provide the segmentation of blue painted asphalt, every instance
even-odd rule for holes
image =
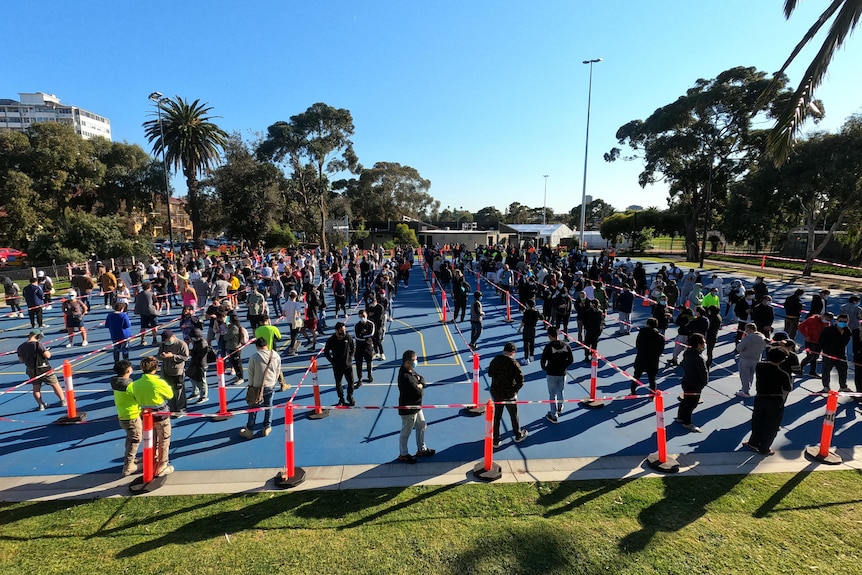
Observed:
[[[434,299],[418,265],[412,270],[410,287],[400,287],[394,303],[394,317],[384,341],[386,361],[375,361],[374,382],[356,391],[357,408],[333,410],[325,420],[310,420],[306,409],[295,411],[296,465],[384,464],[397,457],[400,420],[394,408],[398,399],[396,379],[401,355],[408,348],[418,352],[418,370],[431,384],[425,392],[426,405],[464,404],[472,400],[472,356],[456,326],[439,321],[439,290]],[[4,317],[0,322],[0,451],[0,477],[120,472],[124,435],[117,425],[109,383],[112,362],[109,348],[92,354],[109,343],[107,331],[100,325],[108,311],[96,308],[88,317],[91,347],[66,349],[58,310],[46,313],[46,339],[58,368],[64,358],[73,361],[78,410],[89,414],[82,424],[62,426],[51,423],[66,412],[58,406],[35,412],[29,385],[9,391],[26,378],[14,352],[29,331],[28,321]],[[588,396],[590,365],[577,362],[569,372],[566,409],[557,426],[544,420],[547,404],[520,405],[521,425],[531,432],[524,442],[515,445],[504,415],[503,447],[495,451],[498,458],[516,460],[648,454],[656,450],[654,404],[643,399],[615,399],[597,411],[580,408],[577,401]],[[709,454],[738,450],[749,434],[752,401],[735,398],[739,385],[732,353],[735,324],[721,333],[709,385],[693,417],[704,433],[689,433],[671,421],[676,414],[679,372],[665,367],[659,375],[659,388],[666,391],[668,452]],[[172,463],[179,470],[208,470],[277,467],[284,465],[283,409],[276,407],[273,434],[248,441],[237,436],[246,419],[242,413],[227,421],[191,416],[173,421]],[[483,454],[484,417],[469,417],[454,407],[426,409],[428,445],[438,451],[433,460],[448,462],[478,461]],[[783,427],[773,447],[798,451],[819,441],[824,401],[812,393],[820,390],[820,380],[798,379],[789,399]],[[517,312],[512,323],[505,323],[505,309],[492,289],[482,282],[487,315],[479,349],[481,360],[481,402],[488,400],[486,366],[508,340],[521,347]],[[306,374],[311,354],[303,353],[296,357],[284,357],[284,375],[293,388],[276,394],[276,406],[282,406],[292,395],[297,405],[313,405],[311,378]],[[631,372],[636,333],[618,338],[610,334],[617,330],[616,314],[610,313],[598,351],[624,371]],[[842,398],[835,424],[834,446],[851,447],[861,443],[856,404]],[[605,361],[599,363],[599,395],[621,397],[628,393],[629,381]],[[518,398],[522,400],[547,400],[546,385],[537,361],[523,367],[527,383]],[[336,398],[327,360],[319,362],[322,403],[333,404]],[[209,402],[189,407],[192,414],[214,414],[218,411],[215,374],[211,366]],[[244,410],[245,388],[228,385],[229,409]],[[772,282],[769,287],[778,303],[798,286]],[[633,324],[641,326],[650,308],[636,307]],[[155,347],[132,347],[133,360],[154,352]],[[835,307],[846,298],[833,290]],[[469,321],[458,325],[469,339]],[[540,335],[537,339],[537,356],[546,340]],[[674,345],[669,341],[664,359],[669,359]],[[53,394],[45,395],[49,403],[57,404]],[[752,278],[733,274],[750,284]],[[646,264],[651,273],[659,266]]]

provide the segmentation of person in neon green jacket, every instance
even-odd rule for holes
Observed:
[[[132,368],[132,364],[127,360],[120,360],[115,363],[114,368],[115,375],[111,380],[111,387],[113,391],[114,402],[118,413],[119,425],[126,433],[124,466],[122,473],[124,477],[137,472],[138,467],[135,461],[142,437],[141,408],[134,396],[130,391]]]
[[[156,374],[159,364],[158,358],[151,356],[147,356],[141,359],[140,365],[143,375],[132,383],[127,393],[131,393],[142,409],[148,408],[153,410],[154,447],[156,455],[155,476],[167,475],[173,472],[174,468],[169,463],[169,452],[171,433],[171,420],[166,400],[173,398],[173,390],[167,382]]]

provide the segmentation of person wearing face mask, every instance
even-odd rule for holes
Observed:
[[[343,322],[336,322],[335,327],[335,333],[327,339],[324,349],[324,355],[331,362],[338,398],[338,406],[355,405],[355,401],[353,397],[354,383],[352,363],[355,352],[355,346],[353,338],[349,335]],[[342,383],[342,378],[346,379],[347,385],[347,399],[346,404]]]
[[[758,331],[768,338],[772,334],[774,319],[774,313],[772,305],[772,297],[767,295],[760,302],[756,304],[752,311],[752,321],[756,324]]]
[[[824,327],[819,340],[821,350],[823,366],[821,378],[823,386],[822,393],[828,393],[830,389],[830,374],[834,366],[838,374],[840,392],[851,392],[847,384],[847,378],[848,370],[846,356],[846,349],[852,335],[848,325],[848,315],[840,314],[837,318],[837,324]]]
[[[701,393],[708,383],[709,371],[702,353],[706,346],[705,338],[700,334],[694,334],[689,338],[688,347],[684,353],[681,364],[683,371],[683,375],[681,383],[683,391],[683,397],[679,405],[678,412],[675,422],[680,423],[687,430],[698,433],[702,430],[692,423],[692,414],[700,399]]]
[[[753,319],[754,302],[755,292],[752,290],[746,290],[743,298],[735,305],[734,310],[738,320],[738,327],[735,340],[735,343],[739,343],[743,336],[746,324],[751,323]]]
[[[402,425],[399,440],[399,452],[398,461],[411,464],[417,463],[417,456],[426,457],[434,455],[436,451],[427,447],[425,440],[426,421],[421,407],[426,383],[424,378],[415,371],[417,355],[414,350],[406,350],[402,356],[402,364],[398,373],[399,405],[398,411],[402,421]],[[417,451],[415,456],[410,454],[408,448],[408,442],[411,432],[415,429]]]
[[[817,314],[812,314],[804,321],[799,325],[798,330],[804,337],[806,356],[800,364],[800,369],[804,368],[806,365],[810,365],[809,370],[809,376],[813,377],[817,377],[816,368],[817,361],[820,356],[820,337],[824,328],[831,323],[833,316],[830,312],[821,315]]]
[[[367,380],[369,383],[373,382],[372,371],[372,365],[375,327],[374,324],[367,319],[367,312],[361,309],[358,313],[358,320],[355,326],[355,356],[356,376],[357,374],[355,389],[361,385],[363,364],[367,365]]]
[[[754,285],[752,289],[754,293],[754,301],[755,305],[758,304],[769,294],[769,290],[762,276],[760,276],[755,279]]]
[[[652,306],[652,316],[657,322],[657,328],[660,334],[664,335],[669,325],[671,317],[671,313],[668,307],[668,301],[667,297],[660,297],[657,303]]]

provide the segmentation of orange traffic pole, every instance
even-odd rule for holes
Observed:
[[[294,407],[292,403],[287,403],[284,408],[285,438],[285,468],[275,478],[275,483],[278,487],[287,488],[294,487],[304,481],[307,473],[301,468],[295,466],[294,429],[294,418],[293,411]]]
[[[842,463],[842,457],[833,451],[830,451],[832,438],[834,430],[834,420],[837,409],[839,393],[831,389],[827,397],[826,411],[821,432],[820,447],[810,447],[806,449],[806,455],[818,462],[836,465]]]
[[[324,410],[321,405],[321,399],[319,387],[318,370],[316,357],[312,357],[310,367],[312,377],[313,391],[315,406],[314,411],[309,415],[309,419],[321,419],[327,417],[329,414],[329,410]]]
[[[590,396],[588,400],[581,401],[581,405],[586,408],[599,408],[604,407],[605,404],[603,400],[597,399],[597,371],[598,363],[596,351],[592,349],[591,358]]]
[[[76,402],[73,379],[73,372],[71,364],[67,359],[63,363],[63,372],[66,403],[67,411],[67,415],[58,419],[53,423],[60,424],[68,424],[79,423],[87,418],[87,412],[77,412]]]
[[[666,436],[666,432],[664,416],[664,401],[662,391],[656,390],[653,397],[654,397],[656,412],[656,424],[658,451],[648,456],[647,463],[650,467],[658,471],[669,473],[674,473],[679,471],[679,462],[674,458],[667,457]]]
[[[476,478],[486,481],[492,481],[498,479],[502,476],[502,469],[499,464],[493,463],[493,428],[494,412],[495,406],[493,400],[489,399],[486,404],[485,412],[486,416],[486,426],[484,442],[484,457],[483,461],[478,463],[474,466],[473,473]]]
[[[152,481],[154,477],[155,467],[155,460],[152,410],[149,407],[143,410],[142,420],[143,430],[143,479],[144,483],[148,483]]]
[[[210,419],[212,421],[222,421],[233,417],[233,414],[228,411],[227,402],[227,394],[225,380],[225,371],[224,358],[220,356],[216,360],[216,366],[218,386],[219,404],[219,410],[218,414]]]

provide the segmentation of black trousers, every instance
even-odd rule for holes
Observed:
[[[692,423],[692,415],[700,399],[700,390],[695,390],[683,388],[683,398],[679,405],[677,417],[680,421],[678,421],[684,425]]]
[[[756,396],[754,404],[752,419],[752,432],[749,441],[749,445],[763,452],[768,452],[779,430],[784,415],[784,402],[783,397],[770,397]]]
[[[347,399],[352,401],[354,388],[354,381],[352,369],[349,366],[345,368],[337,368],[333,365],[333,373],[335,380],[336,390],[339,400],[343,400],[344,396],[342,382],[342,378],[346,379],[347,385]]]

